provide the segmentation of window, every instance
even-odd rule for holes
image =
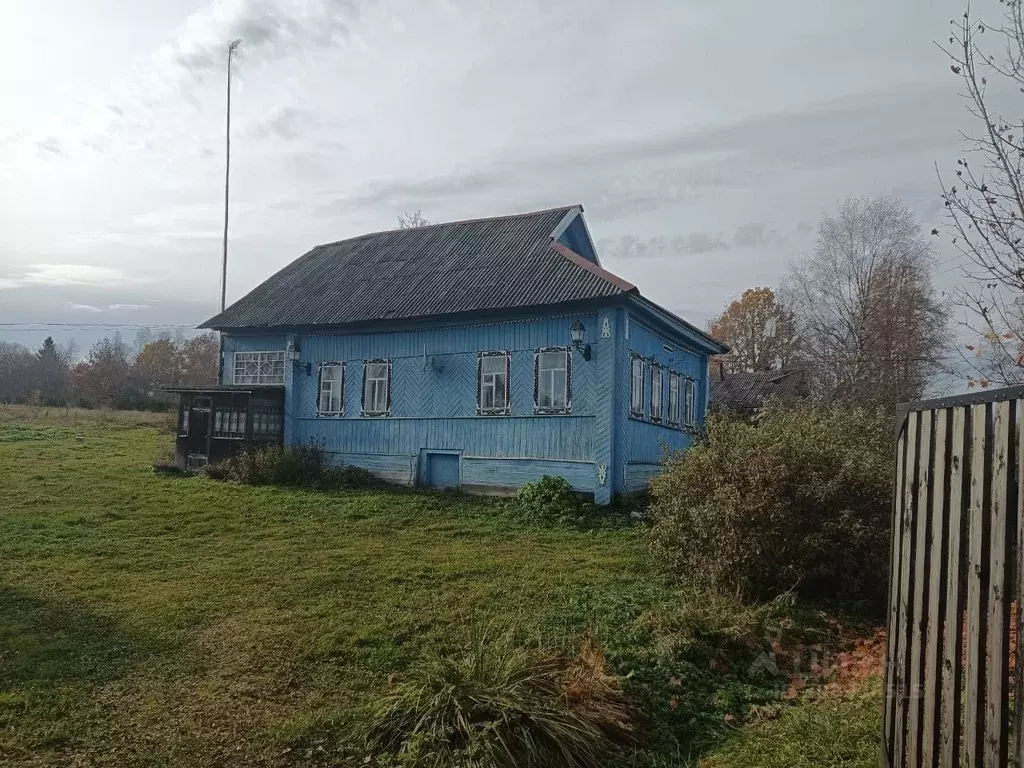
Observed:
[[[662,368],[659,364],[651,362],[651,382],[650,391],[651,399],[650,410],[651,420],[655,422],[661,422],[663,411],[663,393]]]
[[[234,352],[234,384],[248,384],[263,385],[284,384],[284,377],[285,355],[284,351],[255,351],[251,352]]]
[[[319,369],[319,393],[317,407],[317,417],[341,417],[344,413],[344,364],[337,362],[322,362]]]
[[[534,392],[535,412],[542,414],[565,413],[570,410],[571,388],[571,379],[570,358],[566,347],[540,348],[535,355],[535,381]]]
[[[214,415],[214,424],[213,437],[225,439],[244,439],[246,431],[246,419],[247,413],[246,409],[234,408],[218,408]]]
[[[391,368],[391,361],[387,359],[372,359],[364,361],[363,378],[363,398],[362,407],[364,416],[384,416],[390,414],[391,401],[390,390]]]
[[[641,356],[634,354],[631,359],[630,413],[632,417],[643,418],[644,414],[644,362]]]
[[[685,384],[684,418],[686,426],[691,426],[695,424],[695,382],[692,378],[687,378]]]
[[[680,420],[680,375],[674,371],[670,371],[669,376],[668,399],[668,408],[667,421],[669,425],[675,427],[679,426]]]
[[[252,438],[259,441],[280,440],[283,426],[282,412],[278,407],[252,407]]]
[[[190,409],[187,404],[181,411],[180,427],[179,432],[180,436],[187,436],[189,432]]]
[[[510,412],[509,401],[509,382],[510,356],[508,352],[482,352],[478,354],[478,413],[485,415],[505,415]]]

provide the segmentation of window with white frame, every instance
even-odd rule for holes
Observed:
[[[284,384],[285,355],[284,351],[240,351],[234,353],[234,372],[233,384],[267,385]]]
[[[344,364],[340,362],[322,362],[319,368],[319,392],[317,408],[317,416],[322,417],[341,417],[344,412]]]
[[[510,363],[510,356],[507,351],[478,353],[478,413],[482,415],[507,415],[510,411],[509,401]]]
[[[651,420],[655,422],[661,422],[663,415],[663,385],[662,368],[659,364],[652,362],[650,368],[651,376],[650,395],[651,399],[650,406],[650,412]]]
[[[688,377],[685,382],[684,417],[685,424],[688,426],[694,426],[696,417],[695,412],[695,381]]]
[[[391,400],[390,386],[391,374],[391,361],[387,359],[372,359],[364,361],[363,376],[363,398],[362,407],[364,416],[383,416],[390,414]]]
[[[569,352],[567,347],[541,348],[535,354],[535,380],[534,393],[535,413],[565,413],[570,410],[571,392],[571,372]]]
[[[667,421],[670,426],[679,426],[680,422],[680,375],[674,371],[669,371],[668,399],[668,406]]]
[[[218,407],[214,414],[213,438],[236,439],[240,440],[245,438],[246,430],[247,410],[243,408],[228,408]]]
[[[631,376],[630,399],[630,415],[636,418],[643,418],[644,414],[644,363],[643,358],[639,355],[633,354],[631,358]]]

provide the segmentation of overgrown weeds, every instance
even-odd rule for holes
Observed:
[[[349,465],[333,466],[328,463],[326,453],[322,445],[313,442],[290,447],[275,445],[253,446],[241,451],[230,459],[207,467],[205,471],[208,476],[220,480],[231,480],[248,485],[271,485],[309,488],[328,491],[347,490],[368,490],[389,488],[390,484],[364,469]]]
[[[473,627],[471,645],[464,651],[446,655],[431,649],[405,680],[375,706],[367,736],[368,747],[377,760],[405,766],[442,766],[460,768],[602,768],[622,747],[634,743],[635,729],[629,707],[617,680],[607,672],[604,653],[592,638],[587,638],[580,653],[572,658],[517,643],[512,633],[477,623]]]

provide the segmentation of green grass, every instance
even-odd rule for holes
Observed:
[[[549,530],[513,524],[489,502],[452,496],[402,493],[327,494],[155,476],[149,465],[167,436],[151,428],[29,427],[0,422],[0,483],[5,500],[0,513],[0,763],[66,764],[70,757],[121,765],[240,765],[285,763],[295,758],[288,745],[327,739],[426,647],[462,643],[474,613],[511,618],[525,632],[568,637],[603,619],[591,609],[587,594],[600,595],[600,602],[636,601],[653,575],[634,532]]]
[[[701,768],[822,768],[876,768],[880,765],[881,746],[880,742],[882,693],[881,680],[876,678],[868,682],[863,689],[843,696],[828,696],[787,709],[778,719],[745,726],[728,744],[700,763]]]
[[[643,711],[647,748],[628,760],[632,766],[675,766],[718,746],[737,731],[725,718],[771,698],[785,681],[747,672],[764,619],[705,616],[736,611],[729,603],[690,605],[666,586],[634,527],[589,530],[526,524],[491,501],[446,494],[379,492],[325,493],[154,475],[151,461],[168,446],[167,415],[0,407],[0,765],[233,766],[360,765],[361,757],[350,730],[426,651],[464,647],[476,619],[501,620],[526,641],[571,652],[586,631],[595,631],[628,694]]]

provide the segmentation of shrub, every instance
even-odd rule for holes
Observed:
[[[695,585],[731,592],[744,598],[767,598],[796,586],[802,595],[815,598],[860,599],[883,604],[887,574],[893,459],[892,423],[885,413],[860,409],[776,409],[767,410],[756,425],[720,416],[708,418],[707,438],[683,454],[669,458],[665,471],[652,481],[651,527],[649,535],[654,550],[680,579]]]
[[[319,444],[312,442],[288,448],[278,445],[253,446],[241,451],[230,459],[206,467],[205,472],[211,479],[230,480],[250,485],[281,485],[314,488],[322,490],[364,490],[390,487],[390,484],[362,468],[351,466],[328,466],[325,449]]]
[[[628,707],[617,681],[606,672],[603,653],[589,640],[578,657],[570,660],[541,650],[517,645],[509,634],[491,637],[485,628],[474,626],[471,645],[465,653],[446,656],[432,651],[413,669],[411,677],[376,705],[367,737],[369,749],[380,759],[390,758],[405,766],[457,766],[461,768],[596,768],[607,765],[619,746],[632,743],[634,731]]]
[[[588,517],[593,512],[593,505],[583,502],[573,490],[571,485],[564,477],[545,475],[539,481],[525,484],[517,491],[513,504],[514,511],[531,522],[550,523],[578,522]]]

